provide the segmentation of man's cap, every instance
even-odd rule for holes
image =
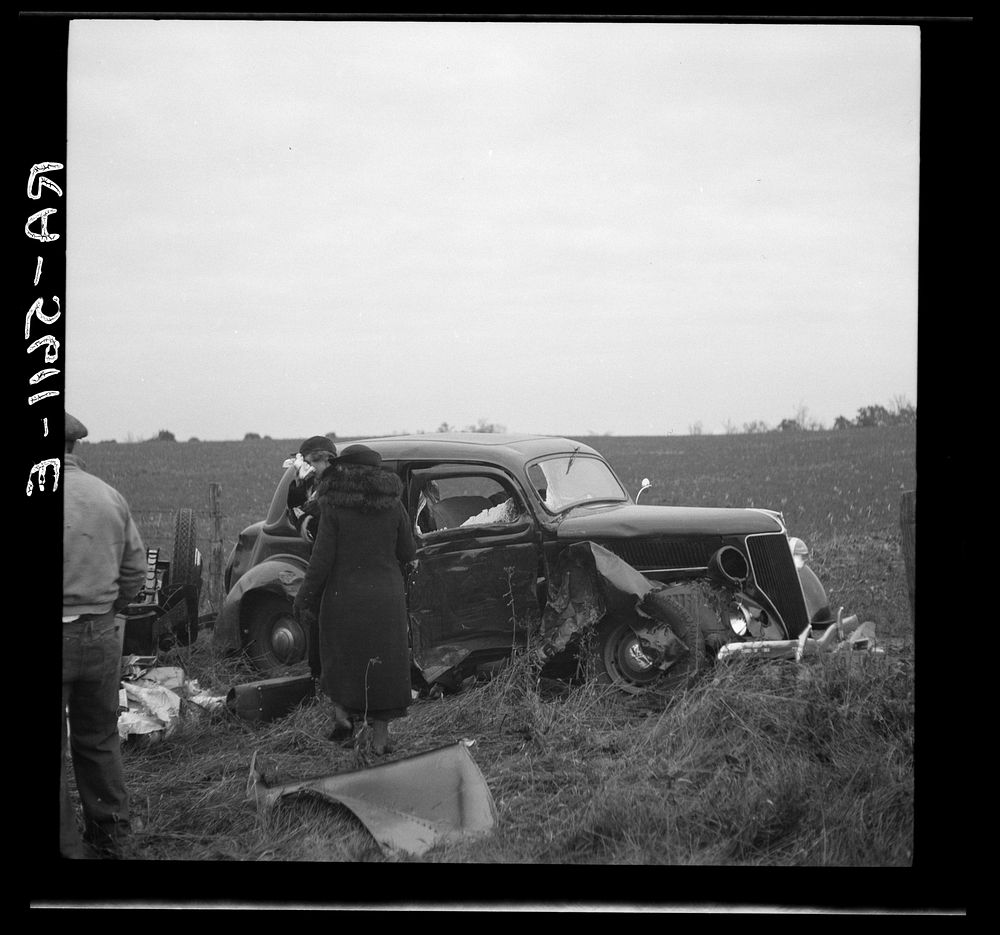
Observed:
[[[303,455],[316,452],[324,451],[336,456],[337,450],[332,441],[326,436],[312,436],[304,441],[299,449],[299,453]]]
[[[338,459],[338,464],[343,464],[362,465],[374,467],[380,467],[382,459],[378,452],[364,445],[352,445],[343,450]]]
[[[76,441],[88,436],[88,431],[85,425],[76,418],[67,412],[65,415],[65,441]]]

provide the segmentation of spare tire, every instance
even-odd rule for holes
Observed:
[[[171,556],[169,580],[172,592],[179,588],[183,588],[187,612],[185,622],[173,628],[178,644],[187,645],[197,638],[201,583],[202,579],[202,565],[197,548],[196,526],[194,512],[191,508],[179,509],[175,516],[174,544]]]

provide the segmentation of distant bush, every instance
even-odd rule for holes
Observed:
[[[859,408],[855,420],[851,421],[842,416],[838,416],[834,423],[834,429],[842,429],[852,427],[867,428],[909,424],[914,424],[917,420],[917,408],[903,396],[898,396],[893,400],[891,409],[879,404],[871,405]]]
[[[150,441],[155,441],[176,442],[176,436],[170,431],[161,429],[154,438],[150,439]]]
[[[476,433],[505,433],[506,427],[499,424],[488,422],[484,419],[480,418],[475,426],[471,425],[466,427],[465,431]]]
[[[435,429],[435,433],[469,432],[467,433],[495,433],[502,434],[507,431],[506,426],[497,423],[487,422],[484,418],[480,418],[475,425],[468,425],[463,428],[444,421]],[[426,434],[423,432],[418,432],[418,434]]]
[[[248,441],[261,440],[261,436],[257,433],[249,432],[245,434],[243,441]]]
[[[196,437],[192,437],[187,441],[190,443],[196,443],[200,441],[200,439]]]

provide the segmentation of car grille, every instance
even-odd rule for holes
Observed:
[[[748,536],[746,540],[754,577],[758,587],[771,601],[782,618],[789,637],[793,638],[799,635],[808,624],[808,616],[798,577],[786,538],[783,534]]]
[[[613,540],[599,543],[627,563],[640,570],[659,568],[706,568],[712,555],[723,543],[721,538],[713,537],[709,539],[702,538],[689,540],[679,539]]]
[[[748,535],[745,540],[754,579],[757,587],[778,612],[790,636],[797,636],[808,624],[808,616],[797,572],[784,533]],[[655,569],[705,569],[713,554],[727,542],[735,545],[734,541],[712,536],[693,539],[661,538],[599,541],[600,544],[640,571]]]

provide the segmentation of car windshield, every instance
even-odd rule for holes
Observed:
[[[627,502],[628,496],[606,463],[594,456],[573,454],[545,459],[528,466],[528,476],[549,511],[558,512],[585,502],[597,501]]]

